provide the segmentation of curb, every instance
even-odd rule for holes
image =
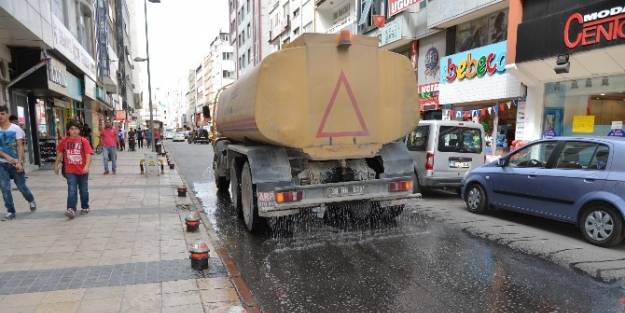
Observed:
[[[215,252],[219,257],[227,271],[230,279],[236,291],[243,306],[248,313],[262,313],[262,312],[251,289],[247,285],[240,272],[234,260],[231,256],[227,249],[219,239],[203,210],[198,210],[196,209],[202,207],[200,202],[192,191],[188,182],[178,171],[178,167],[172,171],[175,171],[187,187],[187,196],[186,196],[199,213],[204,227],[216,251]],[[175,161],[173,154],[169,154],[170,159]]]

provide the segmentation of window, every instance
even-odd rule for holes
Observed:
[[[590,142],[567,142],[561,152],[556,162],[555,168],[564,169],[597,169],[604,170],[606,165],[609,149],[605,146]]]
[[[588,167],[589,169],[593,169],[604,170],[607,166],[609,154],[609,149],[607,146],[603,145],[599,145]]]
[[[248,49],[247,54],[247,62],[248,66],[250,64],[252,64],[251,55],[251,51],[252,50]]]
[[[507,11],[500,11],[489,15],[458,25],[456,29],[456,52],[462,52],[489,44],[496,43],[507,39]]]
[[[248,14],[250,11],[250,0],[248,0],[246,2],[247,10]]]
[[[300,11],[300,9],[298,8],[294,10],[293,13],[293,17],[297,17],[299,15]]]
[[[252,24],[248,23],[247,28],[247,38],[249,39],[251,36],[251,25]]]
[[[558,143],[555,141],[549,141],[545,142],[542,142],[528,146],[512,154],[509,158],[508,165],[515,168],[538,168],[546,166],[553,151]]]
[[[440,126],[439,134],[438,151],[443,152],[473,153],[482,153],[482,138],[480,129],[451,126]]]
[[[234,75],[233,74],[231,71],[223,70],[222,75],[223,78],[230,78]]]
[[[233,53],[231,52],[223,52],[222,54],[223,60],[231,60],[233,55]]]
[[[426,125],[424,126],[419,126],[414,130],[407,136],[407,142],[406,140],[408,150],[413,151],[426,151],[428,141],[430,125]]]
[[[300,30],[300,29],[301,28],[297,27],[293,30],[293,34],[296,35],[298,35]]]

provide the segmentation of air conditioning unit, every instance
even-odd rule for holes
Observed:
[[[0,58],[0,83],[8,83],[10,82],[9,75],[8,61],[5,60]]]

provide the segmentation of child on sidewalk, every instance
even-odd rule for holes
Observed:
[[[55,174],[58,174],[60,165],[62,166],[63,176],[66,178],[68,187],[67,208],[65,215],[71,219],[75,217],[77,204],[77,193],[80,189],[81,211],[81,215],[89,212],[88,174],[93,152],[92,148],[86,138],[80,136],[80,125],[73,121],[69,121],[68,126],[69,136],[63,138],[57,147],[57,155],[54,167]]]

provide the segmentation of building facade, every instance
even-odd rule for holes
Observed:
[[[360,15],[358,9],[363,1],[359,0],[337,0],[333,1],[323,0],[315,0],[314,7],[315,7],[314,18],[314,22],[313,31],[320,33],[336,33],[344,29],[348,30],[354,33],[358,33],[357,24],[357,20]]]
[[[623,124],[625,117],[625,3],[616,0],[588,1],[552,0],[538,1],[527,0],[523,1],[510,1],[511,22],[510,32],[516,40],[509,43],[508,61],[511,72],[527,86],[527,104],[531,111],[526,114],[528,122],[522,136],[527,140],[553,136],[582,136],[586,135],[603,136],[610,135],[623,136]]]
[[[314,1],[310,0],[297,0],[293,1],[285,0],[272,0],[269,3],[268,19],[269,17],[269,30],[268,39],[271,44],[267,54],[281,49],[286,44],[294,40],[302,34],[308,32],[312,32],[314,28],[314,18],[315,12]]]
[[[235,73],[237,78],[251,71],[271,50],[269,39],[269,13],[270,5],[269,1],[253,0],[229,0],[230,41],[234,49],[235,61],[236,69]]]

